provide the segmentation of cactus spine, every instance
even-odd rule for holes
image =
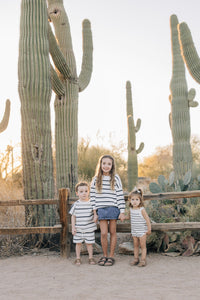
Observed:
[[[18,70],[19,83],[18,88],[21,104],[21,111],[22,125],[21,129],[22,149],[23,176],[24,186],[24,195],[25,199],[45,199],[54,197],[53,164],[51,142],[50,103],[52,88],[51,90],[50,67],[49,53],[48,32],[48,17],[46,4],[46,0],[22,0],[21,5],[20,30]],[[35,209],[36,216],[31,223],[43,225],[52,225],[55,221],[54,209],[52,206],[48,207],[45,205],[44,207],[40,206]]]
[[[69,21],[63,5],[63,0],[48,0],[48,12],[50,21],[52,21],[55,31],[56,40],[53,34],[50,26],[49,34],[50,52],[56,68],[56,74],[52,69],[53,87],[56,94],[55,103],[55,129],[56,151],[56,168],[57,188],[69,187],[73,194],[78,178],[78,168],[77,164],[78,158],[77,150],[78,146],[78,94],[86,88],[90,81],[92,70],[92,55],[93,51],[92,36],[90,23],[87,19],[83,21],[83,53],[82,68],[79,77],[77,77],[76,64],[72,44]]]
[[[190,117],[189,108],[194,101],[195,91],[196,90],[192,89],[188,92],[187,84],[185,76],[185,69],[183,60],[181,55],[177,28],[178,20],[176,15],[172,15],[170,18],[171,33],[172,53],[172,76],[170,84],[170,88],[171,94],[169,98],[171,104],[170,123],[173,141],[173,163],[175,175],[175,180],[181,179],[186,173],[192,169],[192,154],[190,142]]]
[[[0,133],[4,131],[7,127],[8,125],[10,113],[10,101],[8,98],[6,101],[6,105],[4,115],[2,121],[0,123]]]
[[[139,119],[137,120],[136,125],[135,127],[134,122],[133,115],[132,96],[131,85],[130,81],[126,81],[126,95],[127,113],[128,133],[128,190],[131,191],[136,185],[136,183],[138,179],[138,167],[137,154],[138,154],[142,151],[144,147],[144,143],[141,143],[138,149],[136,149],[136,134],[139,130],[141,125],[141,120]]]

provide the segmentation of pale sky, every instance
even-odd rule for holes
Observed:
[[[135,124],[139,117],[142,121],[140,131],[136,134],[137,148],[142,141],[146,145],[139,155],[139,159],[148,156],[154,152],[156,147],[172,144],[172,138],[168,120],[168,116],[170,112],[170,104],[168,98],[170,93],[169,86],[171,78],[172,61],[169,20],[172,14],[176,14],[180,22],[186,22],[190,28],[197,50],[200,56],[200,0],[140,0],[64,0],[65,8],[69,18],[71,29],[73,46],[79,75],[82,58],[82,21],[86,18],[91,21],[94,49],[93,71],[91,81],[86,90],[79,94],[79,137],[90,138],[92,144],[109,146],[109,135],[112,135],[112,143],[118,145],[122,141],[127,144],[126,95],[126,80],[130,81],[132,85],[132,93]],[[0,136],[1,151],[9,144],[15,145],[21,141],[21,128],[20,101],[18,93],[18,46],[19,42],[20,0],[0,0],[1,10],[0,26],[1,30],[0,65],[0,120],[2,119],[7,98],[11,99],[11,114],[8,128]],[[190,109],[191,123],[191,134],[200,136],[200,106]],[[196,91],[196,101],[200,102],[200,86],[194,81],[186,70],[188,89],[194,87]],[[52,93],[52,124],[54,119],[54,97]],[[96,137],[98,133],[103,138],[98,141]]]

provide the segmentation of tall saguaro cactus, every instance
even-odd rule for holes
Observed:
[[[173,163],[175,175],[175,179],[182,179],[187,171],[191,171],[192,167],[192,154],[190,142],[190,114],[189,110],[190,106],[194,106],[197,104],[193,100],[195,96],[195,91],[196,90],[192,89],[188,92],[187,84],[185,76],[185,71],[184,62],[181,55],[179,42],[177,24],[178,26],[178,20],[176,15],[172,15],[170,18],[171,35],[172,55],[172,76],[170,84],[170,88],[171,94],[169,99],[171,104],[170,125],[172,133],[173,143]]]
[[[72,44],[69,21],[63,5],[63,0],[48,0],[48,8],[49,20],[52,21],[55,31],[55,38],[50,27],[49,34],[50,52],[56,68],[56,73],[52,67],[52,81],[53,89],[56,94],[55,103],[55,129],[56,151],[56,168],[57,188],[69,187],[73,194],[78,178],[78,169],[77,165],[78,157],[77,153],[78,143],[78,98],[79,92],[83,91],[86,88],[90,81],[92,70],[92,57],[93,51],[92,36],[90,23],[87,19],[83,21],[83,55],[81,72],[77,77],[76,64]]]
[[[49,51],[48,32],[48,18],[46,0],[22,0],[21,5],[20,30],[18,70],[19,83],[18,87],[21,104],[21,111],[22,125],[21,129],[22,149],[23,176],[24,188],[24,195],[25,199],[45,199],[54,197],[53,162],[52,158],[50,112],[50,102],[52,90],[51,87]],[[36,213],[36,218],[32,223],[48,225],[55,223],[54,209],[45,205],[45,207],[38,207]],[[42,220],[44,214],[45,219]]]
[[[0,133],[4,131],[7,127],[8,125],[10,113],[10,101],[8,98],[6,101],[6,105],[4,115],[2,121],[0,123]]]
[[[134,124],[133,113],[132,98],[132,94],[131,85],[130,81],[126,81],[126,95],[127,113],[128,133],[128,188],[130,192],[134,187],[135,186],[138,179],[138,167],[137,154],[138,154],[142,151],[144,147],[144,143],[141,143],[138,149],[136,149],[136,134],[139,130],[141,125],[141,119],[138,119],[136,123],[136,127]]]

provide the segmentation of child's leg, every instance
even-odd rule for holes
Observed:
[[[139,238],[134,236],[133,237],[134,251],[134,259],[137,260],[139,259]]]
[[[80,259],[81,245],[83,244],[79,243],[76,243],[76,258],[79,259]]]
[[[146,234],[144,234],[141,238],[140,236],[140,240],[141,252],[141,260],[144,261],[146,260],[146,255],[147,251],[146,246]]]
[[[107,257],[108,243],[107,237],[108,233],[108,221],[106,220],[100,220],[100,224],[101,238],[101,242],[103,253],[104,256]]]
[[[109,257],[114,257],[114,253],[117,241],[116,226],[117,221],[115,220],[110,220],[109,224],[110,238],[110,253]]]
[[[87,248],[89,256],[89,264],[91,265],[95,265],[96,263],[93,257],[93,244],[90,244],[86,243]]]
[[[88,244],[86,243],[88,254],[89,255],[89,259],[93,258],[93,244]]]

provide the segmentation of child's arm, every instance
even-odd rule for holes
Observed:
[[[118,174],[115,175],[116,185],[117,202],[117,205],[120,210],[120,214],[118,218],[119,219],[123,222],[125,219],[125,202],[123,190],[121,180]]]
[[[76,216],[74,215],[72,215],[71,218],[72,231],[72,235],[75,235],[76,233],[75,222],[76,224]]]
[[[96,224],[98,220],[98,216],[96,210],[93,210],[94,217],[93,220]]]
[[[128,215],[125,215],[125,220],[129,220],[130,218],[130,209]]]
[[[146,220],[147,226],[147,230],[146,234],[149,235],[151,234],[151,225],[150,220],[147,213],[145,209],[142,209],[142,214],[145,220]]]

